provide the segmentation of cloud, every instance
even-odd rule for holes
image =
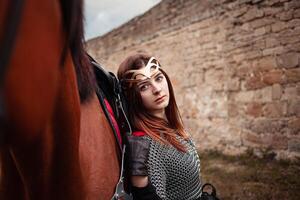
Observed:
[[[85,26],[85,31],[86,39],[90,39],[90,38],[102,35],[119,26],[133,18],[138,15],[142,14],[162,0],[104,0],[98,1],[100,0],[85,0],[85,17],[86,21]]]

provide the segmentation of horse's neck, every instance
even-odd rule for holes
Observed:
[[[80,161],[83,175],[87,188],[88,196],[87,194],[88,199],[109,199],[113,195],[115,186],[119,177],[119,167],[120,165],[118,157],[118,148],[115,137],[102,109],[95,93],[88,103],[81,105],[81,122],[80,145],[79,149],[80,153]]]

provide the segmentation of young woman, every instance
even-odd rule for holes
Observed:
[[[139,53],[128,57],[121,63],[118,72],[118,77],[122,84],[128,104],[129,116],[134,130],[133,135],[128,138],[131,158],[130,165],[130,169],[132,188],[132,192],[134,199],[143,200],[194,200],[200,198],[200,190],[201,186],[200,175],[200,161],[193,143],[185,131],[182,122],[176,103],[172,86],[169,77],[162,69],[158,60],[148,55]]]

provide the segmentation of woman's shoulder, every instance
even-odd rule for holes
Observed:
[[[133,135],[128,136],[128,141],[130,149],[147,149],[149,148],[149,144],[150,142],[149,137],[145,132],[141,131],[135,131],[131,134]]]

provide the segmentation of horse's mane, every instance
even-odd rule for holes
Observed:
[[[84,33],[84,28],[83,5],[83,0],[63,0],[65,1],[60,1],[62,10],[64,30],[65,30],[65,41],[66,41],[62,56],[62,63],[64,63],[67,51],[70,47],[72,57],[75,67],[77,78],[77,82],[79,91],[80,99],[82,103],[86,101],[92,94],[95,90],[96,86],[95,76],[88,57],[85,50]]]

